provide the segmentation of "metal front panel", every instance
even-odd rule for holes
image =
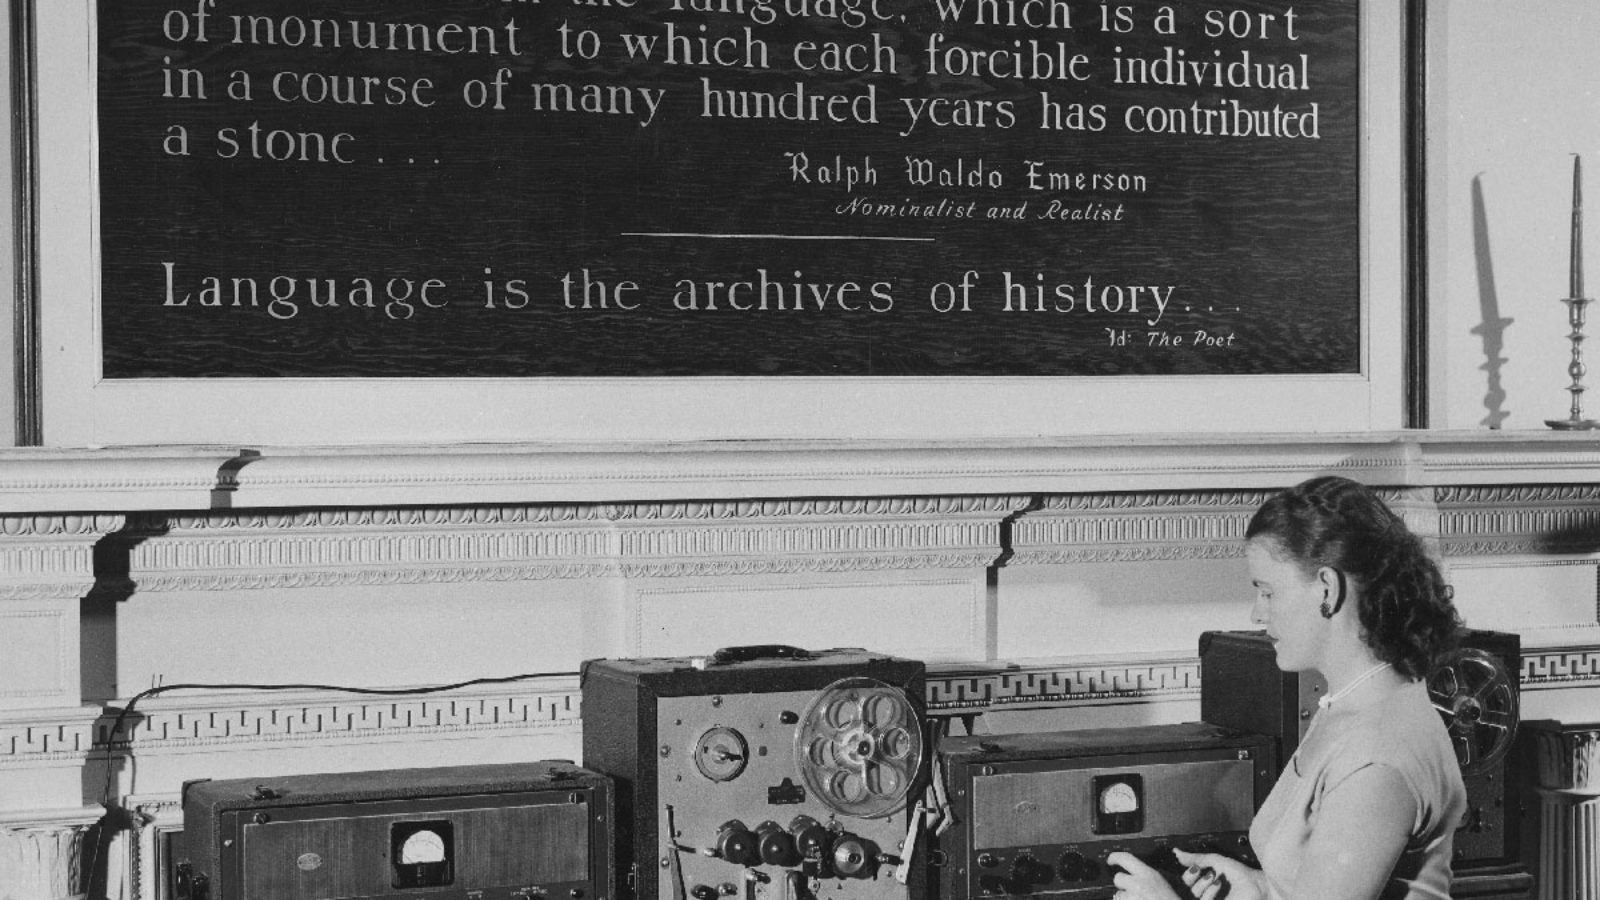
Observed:
[[[242,897],[278,900],[335,900],[395,893],[390,857],[390,828],[396,824],[447,819],[454,827],[455,886],[497,887],[545,885],[589,880],[589,806],[583,802],[549,802],[534,804],[376,815],[350,815],[360,804],[342,804],[309,811],[277,811],[263,823],[248,822],[241,827]]]
[[[1254,760],[1233,759],[1121,767],[1067,768],[1050,771],[1004,772],[972,779],[972,850],[1095,841],[1101,839],[1092,829],[1095,806],[1093,778],[1104,775],[1139,774],[1144,780],[1144,829],[1138,833],[1163,835],[1248,830],[1255,806]]]
[[[586,804],[570,802],[487,810],[470,810],[451,816],[469,839],[458,848],[461,871],[476,874],[477,880],[486,885],[546,884],[589,880],[589,810]]]
[[[718,828],[729,819],[739,819],[752,829],[764,819],[801,811],[769,806],[768,789],[787,779],[798,785],[801,779],[795,760],[796,726],[779,722],[782,712],[800,713],[816,694],[815,690],[750,694],[661,698],[658,705],[657,737],[662,749],[658,758],[658,811],[661,835],[668,835],[668,809],[680,842],[698,849],[712,845]],[[703,776],[693,760],[699,738],[716,728],[735,730],[747,740],[748,756],[744,770],[736,777],[718,783]]]
[[[872,819],[836,814],[807,786],[797,764],[796,738],[802,728],[793,722],[822,691],[809,690],[661,698],[657,710],[657,823],[662,846],[641,850],[640,867],[653,866],[658,874],[657,895],[639,900],[673,900],[696,890],[713,889],[730,898],[730,890],[746,900],[791,900],[798,868],[763,864],[756,867],[762,878],[747,881],[743,868],[708,854],[724,825],[735,820],[752,830],[769,821],[787,829],[799,815],[839,827],[887,854],[899,853],[908,828],[905,811]],[[807,891],[817,900],[907,900],[908,890],[884,869],[873,877],[811,879]],[[739,766],[708,772],[696,762],[696,751],[710,734],[730,740],[734,733],[744,742]]]

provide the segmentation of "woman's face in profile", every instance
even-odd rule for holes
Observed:
[[[1268,537],[1257,537],[1248,541],[1246,555],[1250,579],[1257,592],[1252,611],[1252,621],[1265,628],[1276,650],[1278,667],[1284,671],[1301,671],[1316,667],[1320,659],[1322,624],[1320,605],[1324,598],[1322,585],[1315,575],[1306,575],[1298,564],[1279,552],[1277,542]]]

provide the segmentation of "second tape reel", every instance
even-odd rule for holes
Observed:
[[[619,836],[619,870],[631,879],[637,900],[845,900],[905,900],[909,895],[908,805],[922,786],[926,757],[923,727],[923,663],[854,650],[806,651],[784,645],[726,649],[706,658],[596,660],[585,664],[583,676],[584,764],[618,778],[618,792],[632,803],[633,815]]]

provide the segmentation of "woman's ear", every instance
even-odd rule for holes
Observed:
[[[1318,568],[1317,579],[1323,590],[1323,598],[1320,608],[1321,615],[1326,619],[1330,619],[1341,610],[1346,598],[1346,579],[1341,570],[1328,566]]]
[[[1320,566],[1316,574],[1317,580],[1324,593],[1324,598],[1330,602],[1335,600],[1342,587],[1340,575],[1337,570],[1330,566]]]

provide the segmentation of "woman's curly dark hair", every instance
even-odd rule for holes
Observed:
[[[1308,575],[1326,565],[1353,582],[1364,639],[1380,661],[1391,663],[1398,672],[1413,679],[1424,677],[1439,657],[1456,646],[1464,626],[1453,603],[1453,591],[1418,536],[1368,487],[1343,477],[1316,477],[1272,496],[1251,518],[1245,538],[1268,537]]]

